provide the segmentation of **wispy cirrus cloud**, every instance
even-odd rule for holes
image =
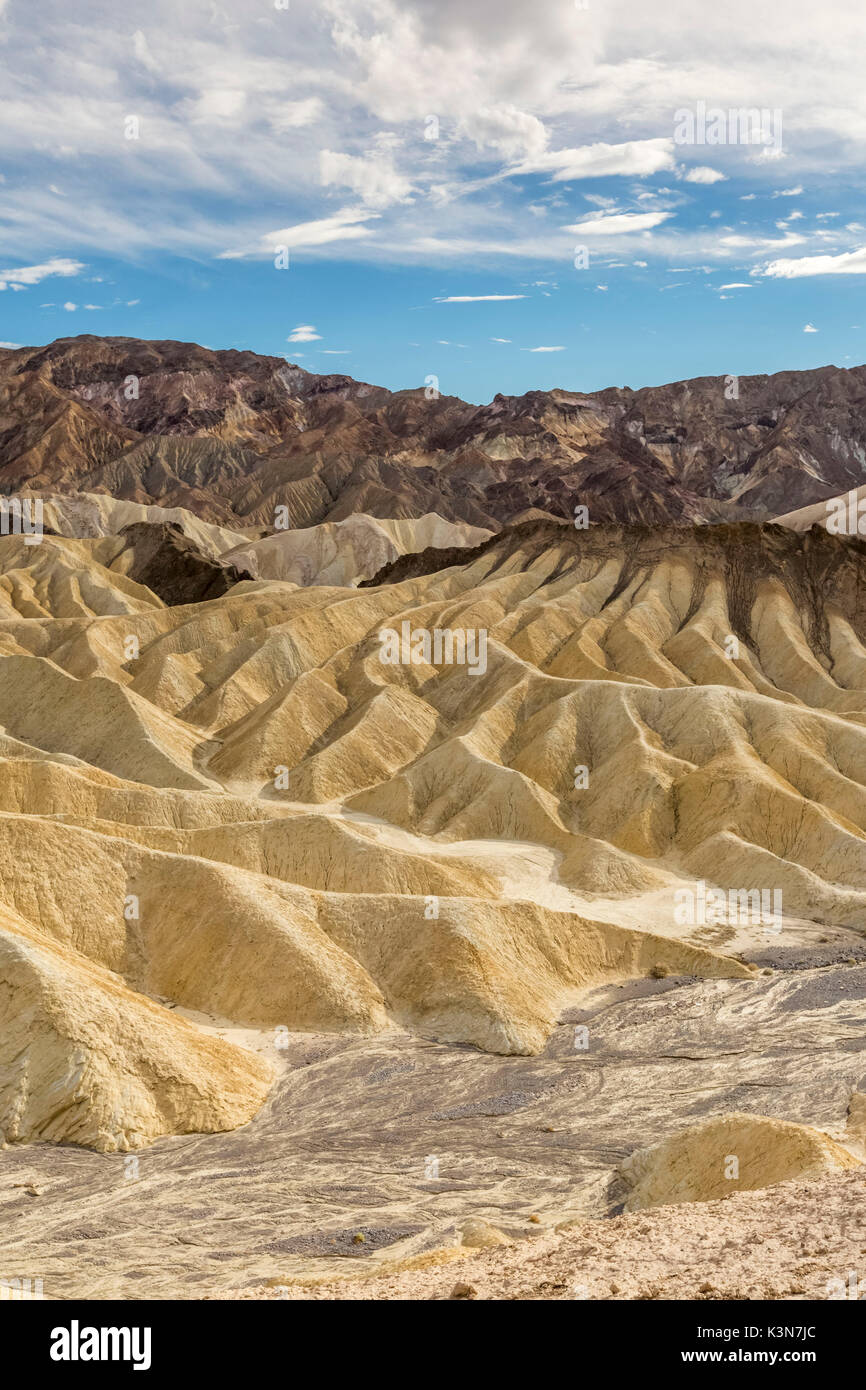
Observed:
[[[665,211],[643,213],[615,213],[596,218],[590,218],[578,223],[567,226],[565,230],[574,234],[594,236],[617,236],[627,233],[649,230],[660,225],[672,216],[671,212]]]
[[[236,259],[254,256],[273,255],[282,248],[293,249],[315,247],[338,241],[353,240],[370,236],[370,229],[362,224],[378,214],[362,209],[345,209],[330,217],[306,222],[265,233],[254,244],[238,249],[220,252],[218,259]]]
[[[516,293],[514,294],[456,295],[452,296],[437,297],[433,302],[440,303],[463,303],[486,302],[496,302],[525,299],[527,295]]]
[[[672,137],[665,136],[646,140],[614,144],[599,142],[582,147],[546,151],[534,157],[527,158],[510,170],[511,174],[548,173],[556,181],[617,176],[641,177],[673,169],[675,165],[675,147]]]

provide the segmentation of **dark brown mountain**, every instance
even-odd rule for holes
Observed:
[[[106,543],[117,547],[111,561],[111,567],[120,568],[127,577],[146,586],[169,606],[201,602],[221,597],[238,581],[252,577],[247,570],[206,555],[175,523],[134,523],[123,528],[117,537]]]
[[[672,556],[687,554],[694,588],[689,620],[695,617],[710,580],[722,578],[732,633],[748,644],[753,640],[754,608],[766,581],[777,583],[788,593],[812,652],[818,653],[831,670],[835,659],[827,613],[836,608],[844,612],[861,642],[866,636],[866,542],[855,536],[834,536],[818,525],[803,533],[774,523],[736,522],[710,526],[600,525],[581,532],[565,522],[532,520],[504,528],[474,548],[446,549],[427,548],[420,553],[400,556],[358,587],[369,588],[432,575],[454,566],[471,567],[483,562],[484,582],[514,571],[513,557],[520,556],[520,570],[528,570],[545,556],[559,555],[559,568],[546,578],[551,585],[579,561],[619,563],[622,571],[607,604]]]
[[[286,506],[291,527],[305,527],[364,511],[380,517],[414,517],[429,512],[495,529],[533,513],[568,519],[577,503],[587,505],[592,521],[688,522],[770,518],[866,483],[866,366],[739,378],[737,399],[727,399],[725,378],[702,378],[655,388],[614,388],[587,395],[558,390],[497,398],[480,408],[449,396],[427,401],[423,389],[395,393],[339,375],[316,376],[280,358],[186,344],[84,335],[41,347],[0,351],[0,493],[94,491],[144,503],[186,507],[209,520],[234,525],[273,527],[277,506]]]

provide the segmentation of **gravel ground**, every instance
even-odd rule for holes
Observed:
[[[866,1173],[858,1171],[807,1181],[799,1180],[713,1202],[670,1206],[606,1220],[590,1220],[491,1249],[443,1251],[420,1268],[391,1267],[388,1271],[316,1282],[290,1282],[224,1295],[237,1298],[394,1300],[467,1299],[716,1300],[866,1298]]]

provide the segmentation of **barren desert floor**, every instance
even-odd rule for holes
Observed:
[[[852,933],[834,930],[830,943],[789,947],[756,945],[752,956],[771,972],[748,981],[667,978],[599,988],[564,1015],[539,1056],[497,1057],[395,1031],[376,1039],[292,1034],[281,1057],[281,1076],[271,1096],[251,1123],[228,1134],[164,1139],[137,1154],[106,1154],[42,1143],[0,1151],[0,1266],[12,1274],[39,1271],[47,1297],[127,1298],[274,1297],[449,1297],[455,1284],[468,1281],[481,1297],[826,1297],[826,1281],[861,1267],[866,1244],[863,1169],[742,1193],[729,1181],[730,1197],[619,1215],[627,1190],[616,1169],[632,1152],[719,1112],[746,1112],[816,1125],[859,1149],[847,1115],[850,1095],[866,1085],[862,1020],[866,999],[866,948]],[[461,1242],[487,1239],[487,1224],[515,1244],[479,1253]],[[270,1035],[246,1033],[236,1040],[274,1054]],[[574,1047],[578,1026],[588,1028],[588,1049]]]

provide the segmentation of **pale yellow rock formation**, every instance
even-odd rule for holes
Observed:
[[[342,520],[306,528],[265,532],[262,526],[233,529],[207,522],[182,507],[167,508],[128,501],[97,493],[70,493],[42,497],[44,525],[64,538],[84,540],[115,536],[126,526],[142,522],[175,524],[206,553],[234,564],[259,578],[283,580],[303,586],[314,585],[352,586],[375,575],[383,566],[403,554],[420,552],[428,547],[443,549],[477,546],[493,532],[465,523],[447,521],[434,512],[415,518],[385,519],[358,512]]]
[[[860,1160],[828,1135],[812,1127],[763,1116],[731,1112],[708,1119],[657,1144],[633,1153],[619,1168],[630,1189],[625,1211],[689,1202],[715,1200],[740,1191],[754,1190],[795,1178],[812,1178],[833,1170],[859,1167]]]
[[[180,507],[168,508],[116,498],[108,494],[84,492],[43,496],[44,524],[65,538],[98,538],[117,535],[123,527],[142,522],[176,524],[205,551],[216,556],[260,535],[260,528],[227,528],[204,521],[189,510]]]
[[[172,608],[104,563],[113,543],[103,539],[0,538],[0,902],[77,972],[85,959],[143,1004],[156,996],[240,1026],[373,1034],[395,1028],[502,1053],[537,1053],[561,1016],[589,987],[646,977],[650,972],[748,980],[755,974],[733,954],[771,940],[763,925],[681,920],[677,895],[703,884],[743,895],[762,888],[782,892],[782,933],[790,920],[862,930],[866,915],[866,656],[854,551],[839,550],[839,591],[805,582],[788,552],[762,569],[690,529],[667,537],[602,528],[583,536],[543,521],[487,542],[458,564],[361,589],[266,578],[238,583],[219,599]],[[380,632],[408,627],[485,630],[485,669],[382,662]],[[181,1132],[193,1123],[179,1105],[147,1131],[134,1116],[129,1133]],[[80,1122],[89,1143],[105,1126]]]
[[[73,1143],[108,1152],[136,1149],[167,1133],[214,1132],[244,1124],[258,1111],[273,1079],[272,1066],[256,1055],[202,1032],[150,999],[127,988],[121,978],[74,949],[60,946],[12,912],[0,907],[0,1142],[45,1141]]]
[[[401,555],[418,552],[430,547],[445,549],[476,546],[493,534],[483,528],[447,521],[433,512],[418,518],[384,519],[356,512],[344,520],[292,531],[281,531],[253,542],[237,544],[221,557],[265,579],[278,579],[302,585],[328,585],[351,586],[374,576],[381,568]]]

